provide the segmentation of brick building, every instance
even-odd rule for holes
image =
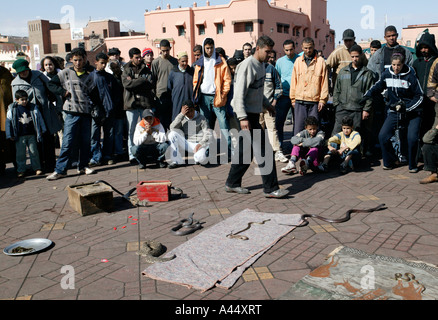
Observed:
[[[41,59],[45,56],[50,55],[63,57],[74,48],[82,46],[89,54],[89,60],[96,54],[102,51],[106,51],[106,47],[104,42],[104,38],[117,37],[121,35],[119,22],[110,20],[89,21],[85,28],[71,29],[69,24],[61,24],[55,23],[45,20],[34,20],[28,22],[29,39],[30,47],[32,54],[32,65],[36,66]]]

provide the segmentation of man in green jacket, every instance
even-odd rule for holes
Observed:
[[[364,95],[374,84],[374,73],[361,63],[361,58],[363,51],[359,45],[354,45],[349,50],[352,62],[341,70],[336,80],[333,97],[333,104],[336,108],[336,119],[332,137],[342,131],[342,120],[346,115],[353,119],[355,128],[367,142],[370,142],[372,121],[373,114],[372,107],[372,100],[368,100],[364,106],[360,103]],[[368,146],[372,144],[364,142]]]

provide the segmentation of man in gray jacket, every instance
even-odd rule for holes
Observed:
[[[250,194],[249,190],[241,187],[242,179],[250,166],[252,160],[245,159],[246,147],[252,147],[260,168],[263,183],[264,195],[268,198],[285,198],[290,192],[279,187],[276,167],[273,150],[270,144],[266,142],[265,132],[260,125],[259,119],[264,107],[268,108],[272,107],[268,100],[264,95],[264,87],[266,74],[265,63],[268,58],[268,54],[272,51],[275,44],[273,40],[266,36],[261,36],[257,42],[256,49],[254,55],[246,59],[237,67],[235,81],[234,94],[232,106],[240,122],[241,132],[238,146],[239,150],[237,163],[235,154],[225,189],[226,193]],[[244,138],[250,134],[249,140]]]
[[[379,78],[384,70],[390,67],[391,63],[390,60],[395,48],[401,47],[400,46],[397,41],[398,35],[397,29],[393,26],[388,26],[385,30],[385,40],[387,41],[386,46],[384,46],[375,53],[370,59],[367,67],[376,74]],[[412,66],[413,64],[413,57],[412,52],[405,48],[406,55],[406,59],[405,64]]]

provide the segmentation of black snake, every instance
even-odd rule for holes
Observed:
[[[347,222],[347,221],[351,220],[351,215],[354,213],[370,213],[386,209],[385,204],[382,204],[377,207],[370,209],[352,209],[347,211],[345,218],[336,219],[332,219],[313,214],[305,214],[300,217],[304,222],[299,225],[288,225],[282,224],[280,225],[295,227],[304,227],[309,225],[309,218],[313,218],[321,220],[328,223],[338,224]],[[239,235],[242,233],[250,229],[254,224],[262,225],[272,220],[267,220],[260,223],[254,222],[249,222],[248,227],[236,233],[227,234],[227,238],[241,240],[246,241],[250,239],[245,236]]]

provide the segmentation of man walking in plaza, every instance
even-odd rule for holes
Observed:
[[[225,189],[227,193],[250,194],[249,190],[242,187],[242,178],[250,167],[251,160],[245,157],[245,150],[249,143],[252,148],[257,160],[262,178],[263,183],[264,195],[267,198],[284,198],[289,194],[289,190],[280,189],[278,182],[276,166],[272,148],[269,143],[266,143],[265,132],[260,126],[259,119],[264,106],[268,108],[272,107],[268,100],[264,96],[264,86],[266,74],[266,70],[264,64],[268,59],[268,55],[275,45],[274,41],[270,38],[266,36],[261,36],[257,42],[256,49],[254,55],[246,59],[237,66],[235,80],[234,95],[232,106],[240,122],[241,132],[238,147],[239,152],[238,157],[238,163],[233,163],[227,180]],[[252,140],[248,143],[247,137]]]

